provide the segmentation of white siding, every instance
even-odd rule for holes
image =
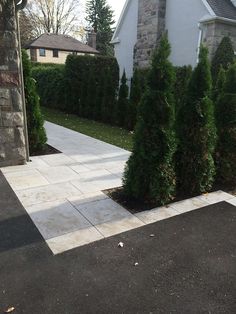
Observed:
[[[131,79],[133,74],[133,65],[134,47],[137,41],[137,34],[138,12],[138,0],[132,0],[128,6],[126,13],[124,17],[121,25],[116,37],[117,36],[120,42],[115,44],[115,55],[119,64],[120,68],[120,75],[122,75],[124,68],[128,79]]]
[[[198,23],[202,17],[209,14],[206,8],[202,2],[202,0],[167,0],[166,23],[166,27],[168,31],[169,40],[171,44],[172,51],[170,59],[175,66],[190,65],[195,66],[197,61],[198,52],[199,32]]]

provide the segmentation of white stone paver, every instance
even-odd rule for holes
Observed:
[[[77,173],[68,167],[64,166],[59,166],[61,167],[52,167],[48,168],[40,169],[40,173],[48,180],[48,182],[53,184],[56,183],[66,182],[71,181],[77,179]]]
[[[193,198],[171,204],[171,207],[180,213],[184,213],[187,212],[204,207],[209,205],[210,204],[200,198],[197,197]]]
[[[180,214],[178,211],[171,207],[161,207],[149,211],[145,211],[134,215],[146,224],[154,223],[155,222],[173,217]]]
[[[97,230],[106,237],[114,236],[115,235],[134,229],[141,227],[145,225],[146,224],[133,215],[129,215],[128,217],[117,220],[113,220],[99,225],[96,225]]]
[[[46,240],[52,238],[60,236],[70,232],[76,231],[81,229],[85,229],[92,226],[85,217],[80,214],[68,201],[64,200],[59,200],[51,202],[47,202],[31,206],[32,207],[25,207],[30,216],[41,233]]]
[[[235,198],[232,198],[229,200],[226,201],[232,205],[236,206],[236,197],[233,197]]]
[[[82,193],[77,189],[70,183],[66,182],[67,183],[52,184],[45,186],[37,188],[28,189],[20,191],[16,191],[16,193],[23,206],[28,206],[38,204],[45,202],[56,201],[61,199],[65,199],[69,197],[81,195]]]
[[[30,188],[38,187],[48,185],[49,183],[41,174],[40,172],[35,169],[31,170],[13,172],[9,172],[5,173],[5,177],[6,177],[9,183],[15,191],[24,190]]]
[[[108,189],[120,187],[126,162],[130,156],[130,152],[54,124],[46,122],[46,127],[49,144],[62,152],[61,154],[33,157],[27,165],[3,168],[1,170],[30,216],[41,233],[54,254],[58,254],[71,249],[148,224],[161,220],[173,217],[189,211],[222,201],[227,201],[236,206],[236,199],[229,194],[219,191],[181,202],[174,203],[167,207],[163,207],[133,215],[125,209],[113,201],[101,191]]]
[[[78,211],[86,217],[92,224],[96,226],[96,225],[111,221],[120,220],[120,219],[132,216],[130,213],[118,204],[109,198],[110,199],[106,199],[79,205],[76,205],[76,201],[74,204]]]
[[[105,237],[94,227],[90,227],[85,229],[80,230],[70,233],[65,234],[65,235],[50,239],[46,241],[49,247],[55,255],[56,254],[62,253],[68,250],[94,242],[102,239]]]
[[[226,201],[232,199],[232,195],[228,193],[221,191],[217,191],[208,194],[208,193],[198,197],[199,199],[204,201],[208,203],[209,204],[214,204],[219,202]]]

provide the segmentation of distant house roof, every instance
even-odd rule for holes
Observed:
[[[45,33],[40,36],[25,47],[26,48],[39,48],[52,49],[56,49],[65,51],[69,51],[94,54],[99,53],[97,50],[83,43],[72,37],[67,35],[55,34],[49,34]]]
[[[236,20],[236,8],[234,4],[232,3],[235,1],[229,0],[207,0],[208,3],[215,14],[216,16],[229,19]]]

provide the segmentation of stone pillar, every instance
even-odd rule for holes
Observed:
[[[151,56],[153,51],[156,47],[165,29],[166,5],[166,0],[139,0],[138,25],[137,43],[134,50],[134,66],[141,68],[146,68],[150,65]]]
[[[236,52],[236,30],[235,23],[228,21],[213,19],[213,20],[205,22],[202,23],[202,27],[203,33],[202,40],[204,44],[208,47],[210,59],[212,59],[223,37],[227,36],[231,38],[234,49]]]
[[[16,9],[14,0],[1,0],[0,5],[0,167],[5,166],[24,164],[26,161],[26,152],[24,126],[24,119],[20,72],[19,47],[17,33]]]

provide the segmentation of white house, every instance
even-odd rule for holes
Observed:
[[[132,76],[134,66],[143,68],[148,66],[150,62],[152,51],[157,45],[162,33],[167,30],[172,50],[170,58],[174,65],[178,66],[189,65],[195,66],[198,59],[198,53],[201,42],[205,42],[209,49],[210,56],[211,58],[221,40],[225,36],[230,36],[236,49],[236,0],[127,0],[124,7],[112,40],[115,48],[115,55],[120,66],[121,74],[125,68],[129,80]]]

